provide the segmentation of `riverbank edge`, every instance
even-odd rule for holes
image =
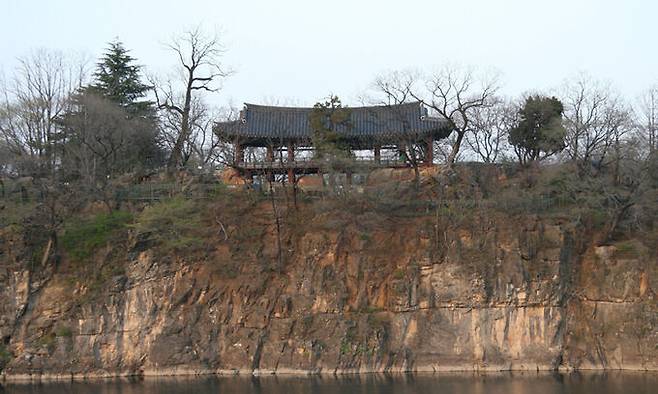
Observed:
[[[621,372],[658,373],[658,367],[653,368],[639,367],[609,368],[579,368],[543,366],[528,367],[490,366],[460,366],[425,366],[412,369],[338,369],[332,370],[326,369],[312,370],[292,369],[284,368],[275,370],[263,369],[256,370],[246,369],[219,369],[169,368],[147,369],[140,371],[133,371],[111,372],[100,371],[85,373],[64,373],[0,374],[0,383],[55,382],[97,380],[121,378],[141,378],[215,376],[312,376],[320,375],[329,376],[379,374],[450,373],[476,373],[529,372],[554,372],[561,373],[584,372]]]

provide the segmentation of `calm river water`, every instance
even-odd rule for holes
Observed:
[[[201,394],[230,393],[244,394],[259,393],[287,394],[306,393],[330,394],[371,393],[400,393],[519,394],[523,393],[540,394],[568,393],[573,394],[606,394],[617,393],[640,394],[658,394],[658,373],[624,372],[600,373],[543,374],[529,373],[504,373],[480,375],[468,374],[458,374],[374,375],[339,377],[328,376],[318,377],[260,377],[152,378],[141,380],[104,380],[70,383],[8,384],[0,387],[0,393],[66,394],[172,394],[195,393]]]

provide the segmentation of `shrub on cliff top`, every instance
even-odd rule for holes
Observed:
[[[60,239],[63,247],[71,258],[77,261],[83,261],[89,259],[95,250],[108,244],[117,234],[120,230],[125,228],[132,219],[132,215],[128,212],[122,211],[115,211],[111,213],[104,213],[98,214],[89,218],[75,220],[65,224],[65,229],[63,234]]]
[[[133,226],[138,233],[147,234],[151,240],[157,241],[163,251],[179,250],[188,250],[200,247],[203,243],[204,228],[208,227],[203,225],[203,216],[205,211],[198,201],[178,197],[154,204],[145,208],[137,218]]]

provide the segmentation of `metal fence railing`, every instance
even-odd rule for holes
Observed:
[[[345,199],[356,198],[367,201],[370,206],[383,212],[390,212],[401,215],[420,215],[438,211],[448,214],[462,210],[488,209],[512,213],[531,213],[538,214],[572,205],[575,202],[546,195],[518,195],[510,197],[496,196],[488,198],[442,199],[408,199],[396,197],[396,192],[388,193],[375,187],[359,185],[348,186],[342,185],[340,195],[335,197]],[[105,195],[97,195],[98,199],[109,197],[116,201],[157,201],[171,198],[210,199],[215,198],[228,188],[224,183],[196,183],[185,185],[178,183],[147,183],[114,187],[105,191]],[[25,182],[5,181],[0,187],[0,203],[31,204],[44,201],[48,196],[44,191]],[[308,199],[321,198],[331,198],[332,192],[324,187],[319,190],[309,190],[297,189],[301,196]],[[256,194],[269,195],[268,185],[254,184],[249,187]],[[274,194],[278,195],[293,190],[287,187],[285,191],[279,184],[275,184]],[[75,189],[71,185],[67,186],[75,194]]]
[[[392,198],[381,196],[373,201],[375,207],[382,212],[389,212],[396,216],[420,216],[437,212],[441,215],[453,215],[468,211],[495,211],[513,214],[536,214],[547,213],[554,210],[572,206],[573,202],[552,197],[551,196],[528,196],[511,199],[500,198],[474,199],[447,199],[425,200],[408,200]]]
[[[115,189],[114,195],[117,200],[131,200],[154,201],[170,198],[177,197],[200,199],[212,198],[226,188],[224,184],[218,183],[214,184],[196,184],[186,187],[184,187],[179,184],[146,184],[132,185]]]
[[[95,197],[100,199],[110,197],[116,200],[133,200],[154,201],[174,197],[197,198],[211,198],[227,188],[225,184],[217,183],[184,185],[171,183],[146,183],[133,185],[118,186],[95,191],[86,191],[81,188],[69,185],[61,185],[56,192],[64,193],[69,192],[73,194],[78,193],[82,195],[86,193],[89,197]],[[31,185],[4,184],[4,190],[0,185],[0,202],[22,204],[44,202],[48,197],[48,192]]]

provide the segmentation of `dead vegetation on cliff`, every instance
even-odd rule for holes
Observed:
[[[469,231],[477,240],[476,250],[483,253],[490,242],[485,233],[503,220],[524,223],[531,217],[548,218],[580,227],[597,236],[599,244],[620,244],[620,254],[638,242],[650,250],[656,247],[656,183],[650,174],[642,179],[611,179],[611,174],[600,174],[597,179],[584,179],[569,165],[521,169],[514,166],[488,165],[474,163],[443,173],[431,172],[424,175],[421,189],[417,188],[407,170],[395,170],[402,174],[386,177],[371,175],[378,182],[361,187],[327,191],[320,194],[297,191],[299,198],[293,199],[288,188],[278,188],[272,193],[250,190],[221,188],[215,181],[182,179],[179,186],[168,188],[166,194],[152,192],[163,188],[152,182],[139,187],[155,199],[130,199],[124,194],[112,204],[116,207],[108,213],[103,204],[88,204],[63,190],[40,196],[36,187],[24,201],[9,200],[5,204],[18,207],[11,216],[2,216],[4,229],[22,234],[33,262],[58,261],[63,255],[68,260],[93,265],[94,254],[110,245],[126,250],[148,247],[163,256],[209,255],[227,247],[232,262],[260,261],[263,269],[281,272],[294,252],[292,246],[308,232],[329,232],[357,238],[371,253],[396,253],[386,249],[386,242],[377,238],[379,233],[395,234],[396,230],[411,226],[429,240],[435,255],[443,255],[449,237],[460,231]],[[238,265],[225,270],[230,277],[237,275],[240,269]]]

